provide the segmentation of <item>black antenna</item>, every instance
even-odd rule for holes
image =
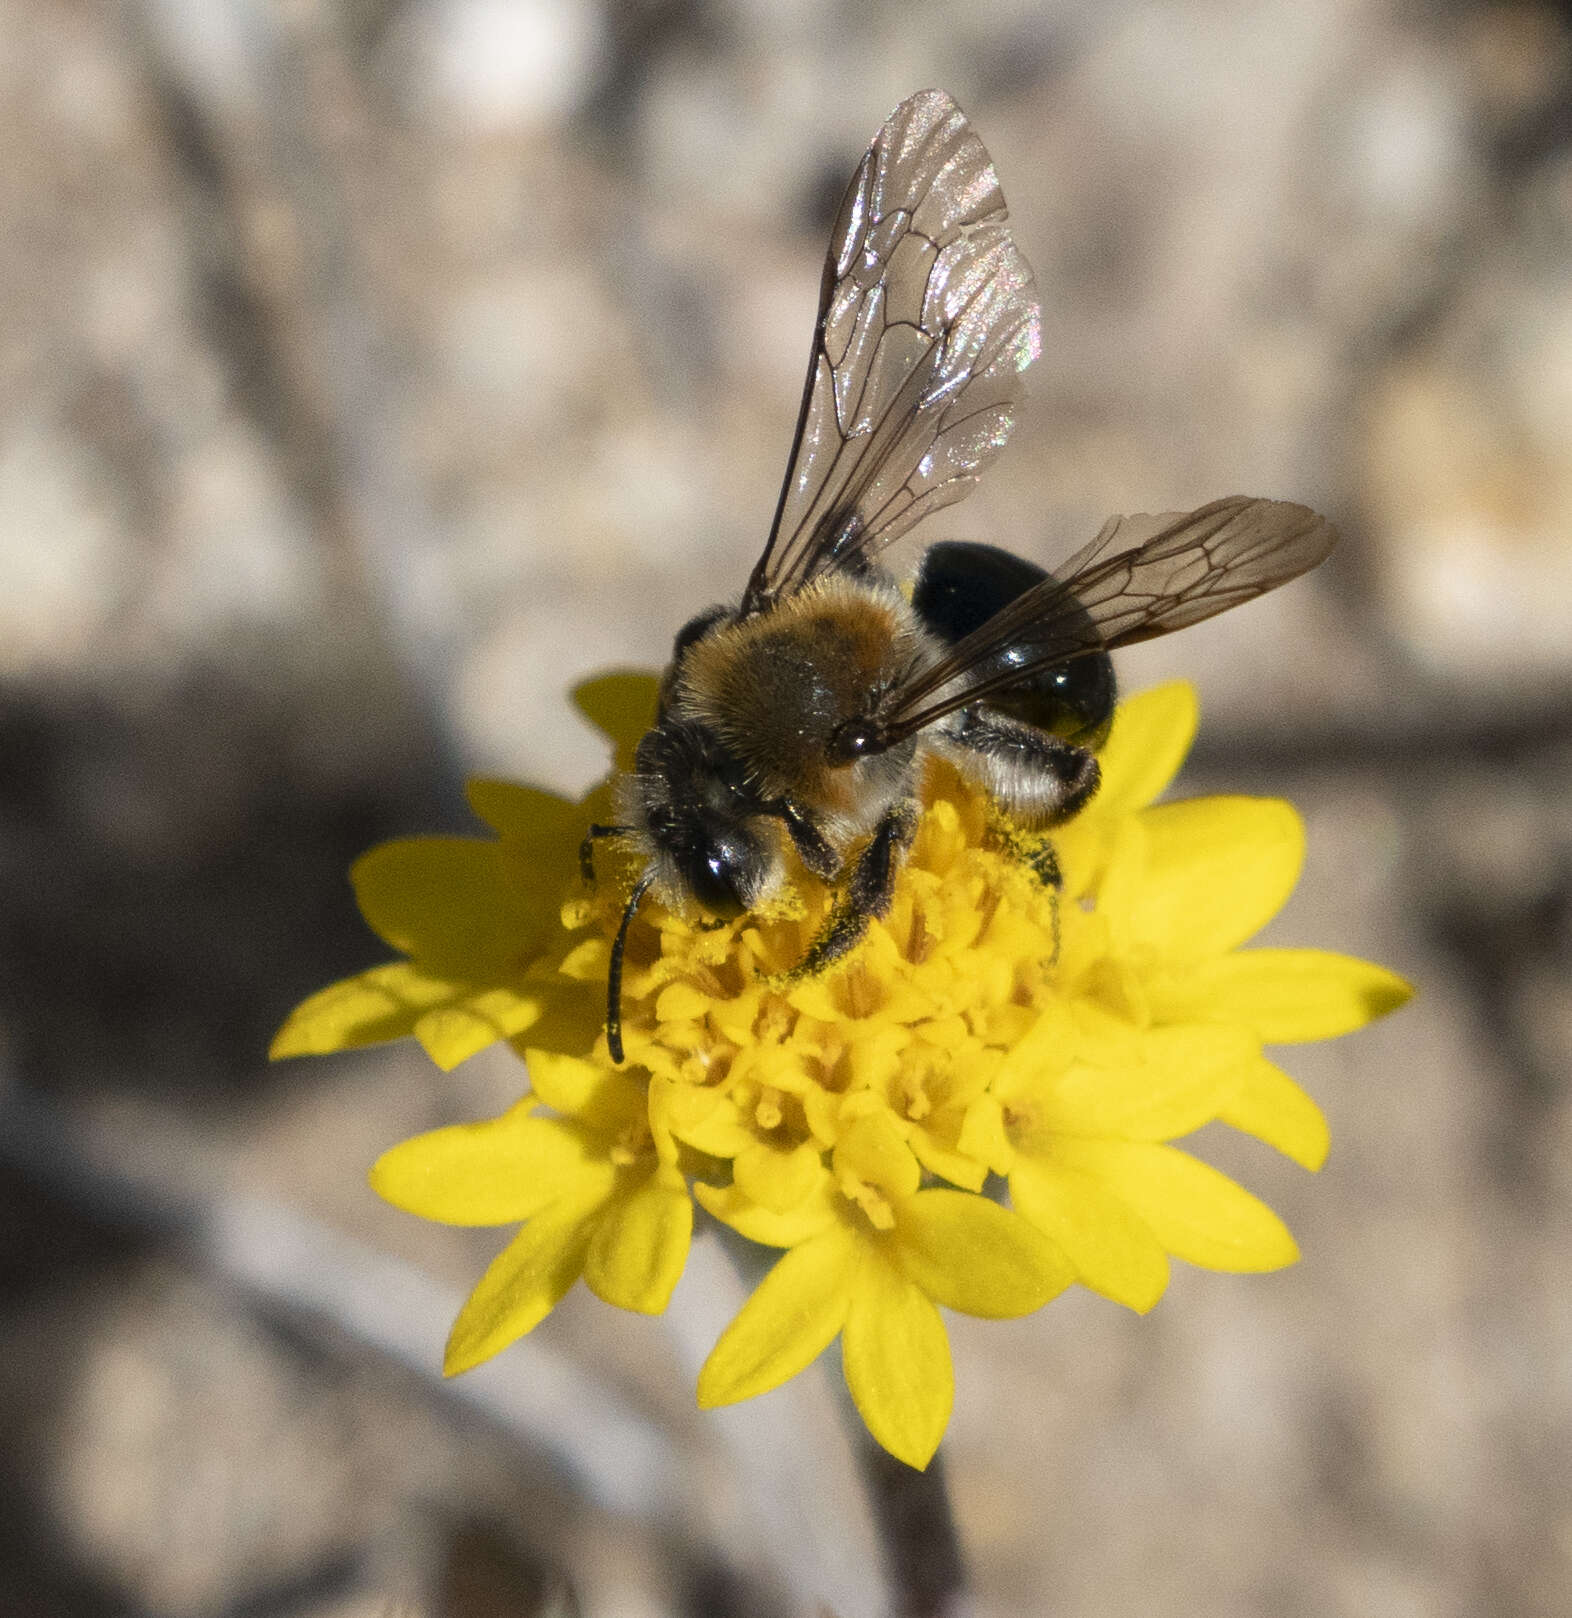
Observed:
[[[607,1041],[609,1054],[614,1063],[620,1065],[624,1060],[620,1005],[624,950],[628,931],[638,907],[654,879],[654,871],[646,871],[634,888],[625,908],[618,931],[612,946],[607,984]]]

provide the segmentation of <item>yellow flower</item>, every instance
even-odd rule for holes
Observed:
[[[848,961],[807,982],[788,977],[823,922],[831,897],[810,880],[776,910],[707,931],[649,904],[629,931],[622,1007],[627,1066],[611,1064],[603,1029],[606,970],[622,899],[609,867],[593,893],[580,880],[575,850],[588,822],[607,818],[607,787],[576,804],[503,783],[473,783],[470,801],[497,839],[413,839],[374,850],[353,871],[368,922],[407,958],[332,986],[299,1006],[275,1041],[275,1055],[328,1051],[413,1034],[444,1068],[504,1037],[527,1059],[532,1095],[498,1120],[436,1131],[394,1147],[372,1172],[383,1197],[425,1217],[461,1224],[523,1224],[466,1304],[448,1345],[447,1370],[467,1369],[536,1325],[580,1275],[604,1300],[653,1314],[666,1306],[689,1248],[693,1200],[748,1240],[786,1250],[713,1350],[698,1379],[702,1405],[727,1404],[781,1384],[840,1336],[847,1383],[872,1434],[909,1465],[926,1465],[948,1422],[954,1382],[939,1305],[988,1318],[1026,1314],[1075,1281],[1140,1310],[1165,1288],[1170,1258],[1234,1272],[1278,1268],[1297,1257],[1291,1235],[1266,1205],[1173,1143],[1215,1120],[1255,1135],[1314,1170],[1328,1143],[1321,1113],[1261,1047],[1346,1033],[1403,1003],[1409,987],[1383,968],[1324,951],[1240,948],[1283,904],[1299,875],[1304,837],[1296,812],[1280,801],[1219,797],[1151,806],[1180,766],[1196,728],[1193,692],[1175,684],[1124,703],[1102,755],[1104,786],[1090,806],[1051,839],[1065,881],[1057,892],[1033,873],[1033,840],[1000,825],[984,800],[946,766],[930,766],[922,822],[889,911]],[[590,683],[577,699],[615,740],[622,769],[653,708],[653,682],[625,675]]]

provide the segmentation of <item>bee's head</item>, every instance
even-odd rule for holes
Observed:
[[[612,948],[608,986],[607,1045],[614,1063],[623,1061],[620,1001],[624,950],[629,929],[644,896],[652,889],[669,905],[690,901],[715,920],[731,921],[755,907],[779,881],[780,859],[769,837],[758,829],[761,807],[747,791],[739,770],[709,730],[664,717],[640,740],[633,774],[623,778],[621,831],[632,832],[649,857],[649,864],[628,899]]]
[[[740,768],[706,727],[667,720],[646,733],[637,750],[635,778],[639,818],[651,846],[660,886],[677,890],[675,897],[690,899],[711,917],[731,921],[756,906],[774,884],[779,861],[774,842],[760,827],[761,807],[747,789]]]

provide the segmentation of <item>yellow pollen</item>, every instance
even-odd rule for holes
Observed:
[[[755,1120],[761,1129],[771,1131],[779,1127],[783,1119],[783,1114],[779,1092],[772,1088],[766,1088],[762,1090],[754,1111]]]
[[[840,980],[845,1015],[859,1020],[869,1017],[879,1010],[884,1000],[882,985],[862,961],[855,961]]]
[[[642,1120],[628,1126],[610,1146],[608,1155],[612,1163],[619,1167],[630,1166],[646,1154],[653,1142],[647,1120]]]
[[[796,1012],[783,997],[770,997],[765,1000],[756,1022],[754,1032],[759,1044],[785,1043],[792,1031],[796,1020]]]
[[[888,1199],[873,1186],[851,1174],[844,1173],[840,1176],[839,1187],[843,1195],[857,1204],[871,1225],[878,1231],[888,1231],[894,1228],[895,1220],[893,1209]]]

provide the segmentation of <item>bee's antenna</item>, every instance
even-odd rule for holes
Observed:
[[[607,985],[607,1043],[609,1053],[614,1063],[620,1065],[624,1059],[620,1005],[624,950],[628,931],[639,905],[654,880],[654,872],[650,869],[639,879],[628,900],[611,951]]]

